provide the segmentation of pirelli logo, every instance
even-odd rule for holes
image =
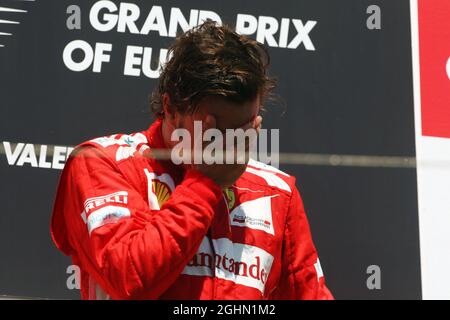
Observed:
[[[125,204],[125,206],[128,202],[128,192],[124,191],[120,191],[114,193],[103,196],[96,197],[87,199],[84,203],[85,212],[87,215],[91,211],[108,203],[118,203]]]
[[[112,223],[116,222],[120,219],[131,215],[129,209],[124,206],[118,206],[117,204],[127,205],[128,201],[128,192],[124,191],[120,191],[106,195],[86,199],[84,203],[84,210],[81,214],[82,219],[87,225],[89,234],[91,234],[93,230],[108,223]]]

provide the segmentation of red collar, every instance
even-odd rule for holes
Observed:
[[[163,137],[162,130],[162,126],[163,118],[157,118],[150,126],[145,133],[148,143],[149,149],[150,153],[152,149],[167,149]],[[177,176],[182,177],[185,171],[183,167],[173,164],[173,162],[169,160],[156,160],[152,158],[153,159],[148,160],[155,163],[156,167],[162,166],[166,170]]]
[[[162,118],[157,118],[150,126],[146,132],[145,133],[147,138],[148,144],[150,148],[158,149],[162,149],[166,148],[163,137],[162,132]]]

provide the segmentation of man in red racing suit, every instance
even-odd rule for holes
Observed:
[[[328,299],[333,298],[326,286],[301,199],[294,178],[270,166],[251,160],[244,174],[225,193],[209,178],[196,171],[184,172],[169,162],[150,159],[144,155],[153,148],[162,148],[161,121],[156,121],[148,131],[129,135],[115,135],[96,139],[83,143],[72,153],[61,176],[53,213],[51,229],[54,241],[60,250],[73,257],[73,263],[81,268],[81,292],[83,300],[109,297],[116,299]]]
[[[198,90],[207,90],[208,95],[231,94],[233,81],[240,81],[243,74],[250,79],[236,85],[239,96],[244,95],[243,85],[253,86],[252,77],[266,79],[253,55],[241,50],[240,65],[235,65],[223,76],[213,70],[207,79],[217,78],[208,89],[204,82],[183,80],[184,85],[162,90],[164,100],[162,112],[148,130],[132,134],[118,134],[94,139],[81,144],[72,152],[61,175],[53,210],[51,232],[54,243],[80,267],[81,296],[85,299],[333,299],[326,286],[301,199],[293,177],[271,166],[252,160],[238,172],[233,167],[221,168],[239,173],[229,182],[219,182],[229,178],[231,174],[219,174],[183,166],[152,156],[153,150],[170,149],[166,139],[167,129],[187,125],[190,113],[174,111],[171,99],[182,94],[186,87],[199,85]],[[253,48],[258,45],[243,37],[234,44],[239,35],[207,22],[199,30],[187,34],[177,46],[194,46],[197,50],[176,50],[160,80],[162,84],[171,84],[163,79],[178,59],[184,59],[195,68],[204,72],[189,73],[188,76],[202,77],[213,66],[233,57],[225,53],[222,60],[217,58],[223,51],[220,42],[225,38],[226,48]],[[217,119],[217,128],[238,128],[249,119],[256,119],[260,123],[261,117],[256,117],[261,102],[252,94],[251,104],[231,103],[226,99],[206,100],[203,110]],[[173,68],[173,77],[184,77],[185,68]],[[200,41],[218,33],[221,37],[196,47]],[[228,90],[215,94],[211,90],[221,90],[222,85]],[[210,59],[210,51],[216,49],[218,53]],[[202,64],[206,61],[207,68],[202,70]]]

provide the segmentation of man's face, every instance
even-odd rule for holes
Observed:
[[[241,104],[236,104],[219,97],[209,96],[211,97],[206,97],[198,104],[195,112],[191,114],[189,113],[182,114],[177,112],[171,117],[171,121],[170,129],[168,133],[169,138],[174,129],[181,128],[188,130],[192,139],[192,146],[195,134],[194,129],[194,121],[201,121],[203,130],[204,131],[209,128],[205,122],[208,115],[213,116],[215,120],[215,128],[219,130],[224,134],[226,129],[249,128],[253,127],[252,123],[257,116],[261,108],[260,103],[260,98],[258,97],[252,101]],[[177,141],[172,141],[168,144],[171,148],[178,143]]]
[[[224,100],[226,99],[211,96],[203,99],[199,104],[195,113],[191,115],[189,114],[181,116],[182,118],[183,127],[187,129],[193,134],[194,121],[204,121],[207,115],[210,115],[214,117],[216,121],[216,125],[215,127],[224,133],[226,129],[236,129],[244,126],[256,118],[260,110],[260,100],[258,96],[254,101],[241,104],[237,104]]]

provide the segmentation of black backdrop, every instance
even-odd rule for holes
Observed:
[[[0,199],[2,206],[0,217],[0,294],[58,298],[79,298],[79,291],[66,288],[67,268],[72,262],[53,247],[49,232],[49,221],[54,193],[60,170],[10,164],[5,154],[7,146],[17,143],[32,143],[38,150],[41,145],[71,146],[93,137],[120,132],[134,132],[146,129],[152,120],[147,103],[149,94],[158,81],[144,76],[136,77],[122,75],[126,45],[152,47],[156,53],[174,40],[153,32],[148,35],[96,31],[89,22],[89,11],[95,1],[77,1],[81,11],[81,30],[68,30],[66,26],[66,8],[74,2],[63,0],[24,2],[0,0],[0,6],[24,9],[26,13],[0,12],[0,19],[20,20],[20,24],[0,24],[0,32],[9,32],[12,36],[0,36],[0,61],[0,138],[4,151],[0,156]],[[280,152],[305,153],[414,156],[414,120],[409,9],[408,1],[353,0],[229,1],[127,1],[139,4],[142,24],[152,5],[162,5],[167,20],[170,7],[178,7],[188,17],[190,9],[210,10],[219,14],[224,22],[234,25],[237,13],[254,15],[318,21],[309,35],[315,47],[315,51],[306,50],[302,43],[297,49],[271,47],[272,66],[271,73],[279,78],[278,94],[286,101],[287,111],[282,115],[283,107],[271,105],[263,120],[265,128],[280,128]],[[421,297],[417,208],[416,173],[415,169],[395,168],[289,165],[281,164],[281,169],[297,176],[299,188],[302,194],[328,285],[337,299],[417,299]],[[76,38],[92,44],[99,42],[112,43],[111,62],[103,64],[102,73],[94,73],[91,68],[82,72],[72,72],[63,62],[62,54],[65,46]],[[381,30],[370,30],[366,27],[367,7],[374,4],[381,8]],[[381,270],[381,290],[368,290],[366,268],[377,264]]]

